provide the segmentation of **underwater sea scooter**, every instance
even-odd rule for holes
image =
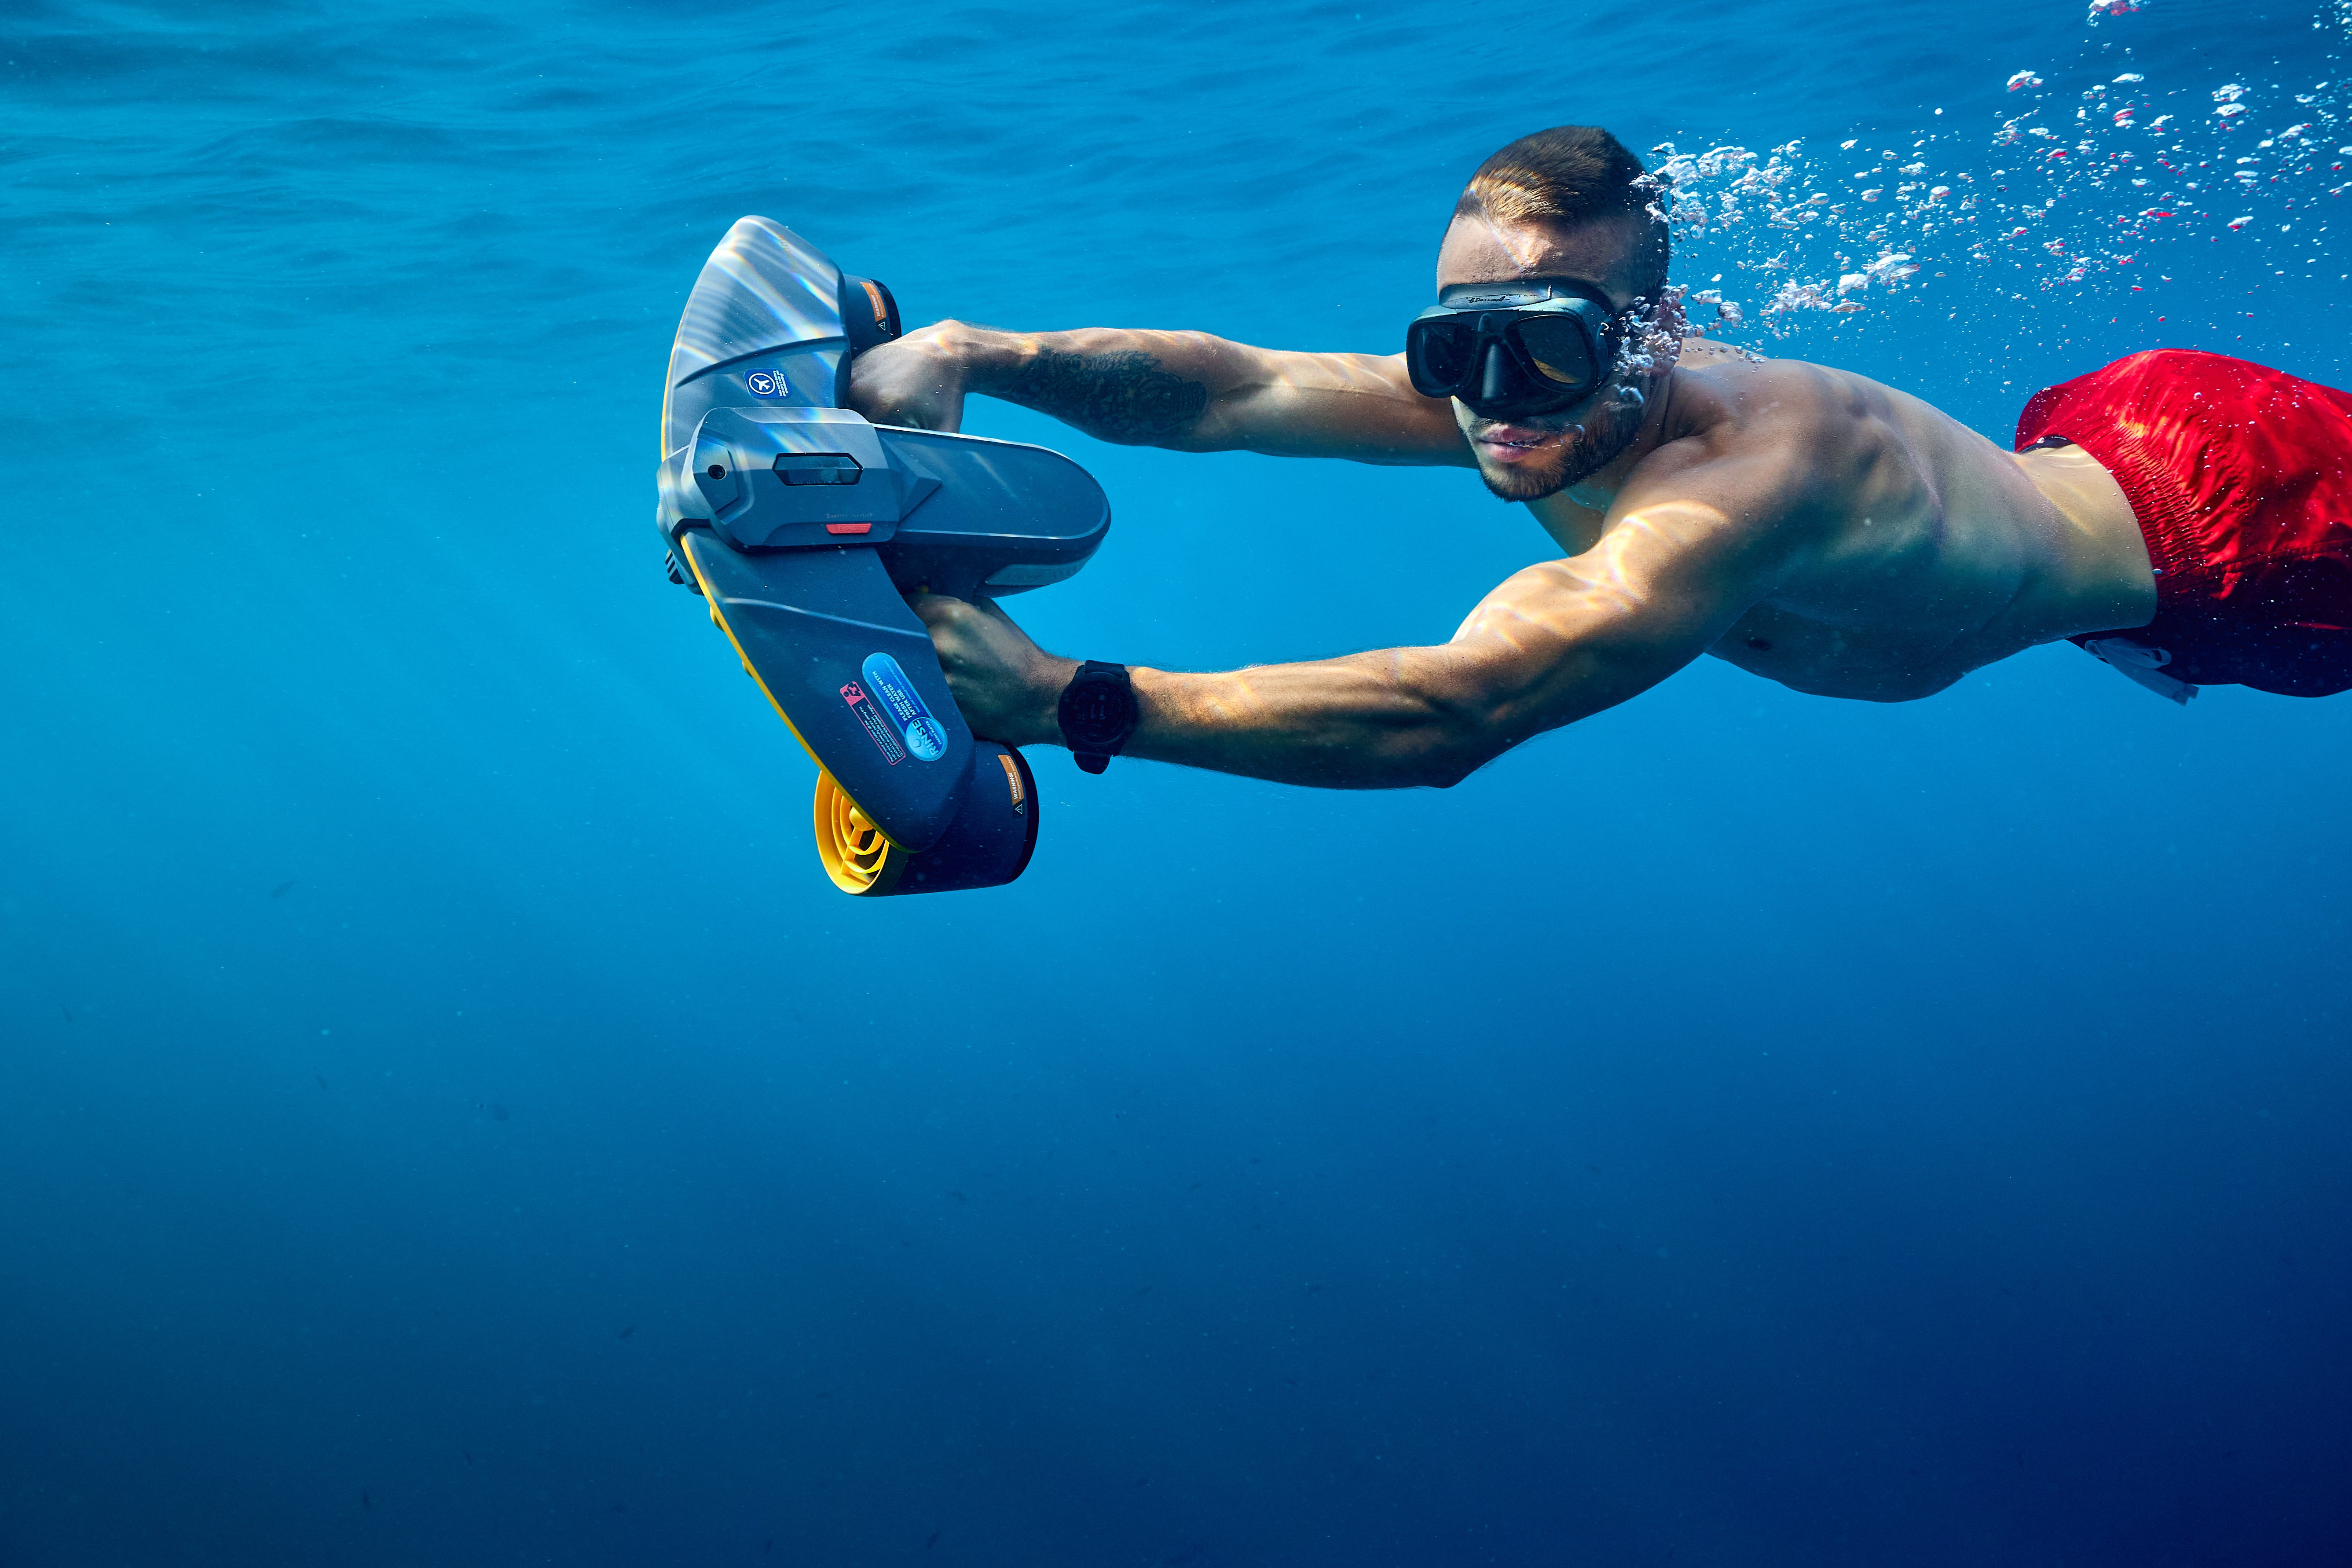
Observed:
[[[663,411],[657,524],[670,548],[670,577],[706,597],[712,619],[820,769],[814,811],[819,857],[837,888],[866,896],[1001,886],[1022,874],[1036,842],[1039,802],[1020,752],[972,736],[952,700],[928,634],[904,595],[926,590],[969,600],[1041,586],[1074,576],[1101,544],[1110,522],[1105,492],[1076,463],[1045,447],[873,424],[843,405],[854,355],[898,335],[896,304],[879,283],[844,275],[817,249],[770,219],[750,216],[736,222],[706,264],[688,299],[670,356]]]

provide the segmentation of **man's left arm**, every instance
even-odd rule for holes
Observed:
[[[1523,569],[1486,596],[1448,643],[1212,674],[1133,668],[1141,721],[1124,754],[1295,784],[1341,788],[1449,786],[1522,741],[1626,700],[1696,658],[1782,578],[1806,542],[1791,464],[1782,456],[1717,458],[1667,448],[1653,455],[1619,496],[1598,543],[1583,554]],[[1013,745],[1062,742],[1055,704],[1078,664],[1041,651],[997,607],[933,597],[917,601],[960,705],[977,733]]]

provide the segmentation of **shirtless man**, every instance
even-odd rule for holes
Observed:
[[[1115,443],[1475,468],[1495,495],[1527,503],[1563,554],[1514,574],[1483,600],[1447,644],[1206,674],[1090,665],[1045,654],[992,604],[919,598],[955,697],[976,733],[1011,744],[1068,743],[1095,772],[1115,752],[1324,787],[1448,786],[1520,742],[1626,700],[1706,652],[1805,692],[1883,702],[1926,697],[2018,650],[2072,637],[2139,682],[2184,702],[2200,679],[2317,696],[2352,684],[2352,397],[2238,361],[2181,352],[2141,354],[2035,396],[2011,453],[1907,394],[1827,366],[1753,357],[1683,334],[1641,164],[1604,131],[1566,126],[1520,140],[1486,161],[1463,194],[1437,258],[1438,300],[1397,356],[1263,351],[1194,332],[1101,330],[1024,335],[942,321],[857,359],[850,400],[874,421],[955,429],[968,393],[1016,401]]]

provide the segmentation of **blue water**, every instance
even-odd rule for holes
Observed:
[[[2032,68],[2062,134],[2083,91],[2128,70],[2185,110],[2216,182],[2347,57],[2332,8],[2173,0],[2089,26],[2077,0],[1948,9],[1804,0],[1518,9],[1228,2],[1101,7],[105,5],[26,0],[0,25],[0,1564],[2240,1564],[2340,1562],[2352,1552],[2347,848],[2352,705],[2214,689],[2184,712],[2059,647],[1898,708],[1814,700],[1706,660],[1632,705],[1523,747],[1451,792],[1330,795],[1129,762],[1096,780],[1041,752],[1042,847],[1010,889],[863,904],[831,890],[807,843],[811,769],[689,596],[664,582],[650,519],[660,366],[688,286],[729,221],[761,212],[893,286],[911,318],[1188,326],[1297,347],[1389,349],[1422,302],[1453,194],[1489,150],[1562,120],[1606,123],[1635,148],[1803,145],[1825,182],[1916,143],[1991,182]],[[1954,232],[1889,231],[1924,270],[1861,312],[1766,318],[1780,240],[1755,227],[1694,237],[1676,274],[1746,300],[1752,345],[1878,374],[2001,437],[2031,388],[2153,343],[2197,344],[2352,383],[2346,247],[2323,149],[2315,173],[2197,205],[2126,247],[2142,198],[2084,175],[1980,263]],[[1005,405],[975,405],[973,428],[1058,445],[1099,476],[1118,522],[1087,574],[1016,606],[1043,642],[1074,655],[1200,668],[1432,640],[1547,541],[1465,476],[1106,447]],[[2225,83],[2248,89],[2243,129],[2212,119]]]

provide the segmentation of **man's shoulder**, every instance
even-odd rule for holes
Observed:
[[[1747,530],[1798,539],[1807,520],[1827,523],[1840,510],[1824,502],[1845,489],[1866,462],[1870,426],[1868,384],[1832,368],[1799,360],[1773,359],[1709,343],[1701,354],[1686,356],[1676,367],[1664,437],[1630,477],[1629,489],[1647,500],[1677,499],[1703,501]]]
[[[1861,380],[1850,373],[1803,360],[1767,356],[1746,347],[1701,339],[1685,342],[1676,363],[1676,376],[1696,379],[1727,397],[1744,403],[1759,392],[1834,398],[1843,385]]]
[[[1703,341],[1686,344],[1675,372],[1672,422],[1675,439],[1692,439],[1718,456],[1758,446],[1801,449],[1822,441],[1834,441],[1858,413],[1857,394],[1865,384],[1845,373],[1801,360],[1769,358],[1746,350]]]

